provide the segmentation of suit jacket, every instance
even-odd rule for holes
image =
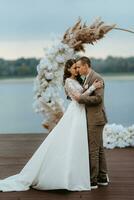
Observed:
[[[88,95],[89,94],[83,95],[85,94],[81,95],[81,96],[78,102],[81,104],[85,104],[86,111],[87,117],[87,121],[88,125],[104,125],[108,122],[104,106],[104,87],[100,89],[96,89],[92,94]],[[95,79],[102,80],[104,84],[104,82],[103,78],[97,73],[96,73],[93,69],[87,78],[83,85],[84,86],[88,84],[90,87],[95,80]]]

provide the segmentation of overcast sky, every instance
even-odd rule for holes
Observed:
[[[0,57],[11,59],[19,57],[41,57],[44,55],[43,48],[48,45],[49,45],[52,40],[52,35],[57,34],[62,35],[68,27],[72,26],[75,22],[80,15],[85,22],[90,25],[96,16],[101,16],[104,21],[110,23],[116,23],[119,27],[126,28],[134,30],[134,0],[67,0],[0,0]],[[99,57],[106,57],[107,55],[120,56],[134,56],[134,34],[127,33],[119,31],[113,30],[104,39],[100,41],[94,46],[88,46],[86,54],[90,56]]]

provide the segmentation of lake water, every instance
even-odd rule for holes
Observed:
[[[32,80],[27,80],[23,81],[19,80],[8,80],[4,81],[0,81],[0,133],[40,133],[45,132],[44,128],[42,127],[41,123],[43,119],[42,115],[34,112],[32,107],[33,99],[33,84]],[[109,121],[111,123],[121,124],[125,126],[129,126],[134,124],[134,79],[120,78],[116,77],[116,79],[106,78],[105,81],[106,85],[105,90],[105,101],[106,109]]]

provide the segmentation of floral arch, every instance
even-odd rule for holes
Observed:
[[[37,75],[34,82],[34,103],[33,105],[35,112],[42,113],[44,117],[44,121],[42,123],[43,126],[50,131],[52,130],[62,116],[65,110],[64,103],[60,93],[62,82],[64,65],[67,60],[71,58],[75,58],[79,56],[81,51],[85,51],[85,44],[93,44],[104,37],[104,35],[113,29],[118,29],[115,24],[111,25],[107,25],[98,17],[89,27],[79,19],[76,24],[67,30],[61,40],[59,39],[55,41],[49,48],[45,49],[45,57],[41,59],[37,67]],[[113,125],[106,125],[104,132],[104,146],[108,148],[134,146],[134,126],[128,127],[130,128],[125,128],[121,125],[111,124]]]

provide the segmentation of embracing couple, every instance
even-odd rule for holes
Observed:
[[[45,190],[66,189],[72,191],[81,191],[95,189],[100,185],[104,186],[108,185],[108,181],[107,169],[103,144],[103,130],[104,126],[107,122],[104,106],[104,82],[101,76],[92,69],[90,59],[86,57],[82,57],[77,60],[73,59],[68,60],[65,65],[63,81],[65,90],[67,95],[71,100],[63,116],[54,128],[45,139],[19,173],[0,180],[0,191],[6,192],[7,191],[24,191],[32,188],[40,190]]]

